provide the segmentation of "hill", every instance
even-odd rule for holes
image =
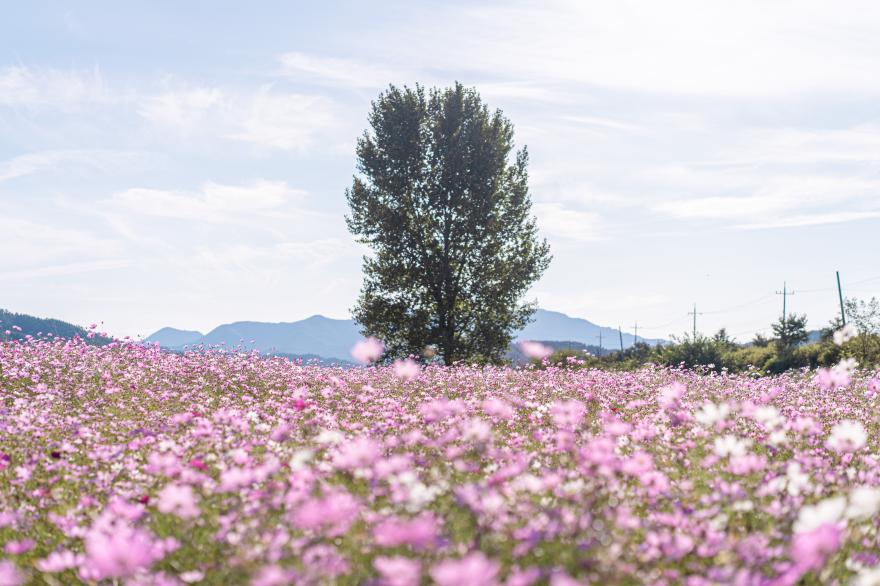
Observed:
[[[300,321],[276,323],[245,321],[221,325],[204,335],[197,332],[166,327],[149,336],[145,341],[158,342],[168,349],[180,349],[185,345],[201,344],[231,348],[242,347],[268,353],[298,356],[316,356],[321,358],[346,361],[350,359],[350,349],[361,337],[358,326],[351,319],[334,319],[316,315]],[[585,319],[571,317],[562,313],[539,309],[534,315],[534,321],[515,335],[515,340],[549,340],[548,344],[563,347],[567,344],[588,346],[592,353],[599,354],[598,337],[601,330],[604,350],[619,348],[620,336],[616,329],[599,326]],[[635,337],[631,334],[623,332],[623,343],[625,348],[632,346]],[[638,338],[650,344],[664,343],[664,340]]]
[[[71,339],[78,336],[90,344],[101,345],[111,342],[109,338],[98,336],[88,337],[88,330],[82,327],[61,320],[49,318],[41,318],[25,314],[14,313],[0,308],[0,336],[10,340],[23,339],[28,336],[47,338],[54,337]]]
[[[533,321],[517,334],[516,340],[529,340],[568,341],[577,342],[589,346],[599,346],[601,332],[602,349],[620,349],[621,336],[616,328],[600,326],[585,319],[572,317],[560,312],[538,309],[533,316]],[[624,350],[632,346],[635,341],[635,335],[623,331],[622,336]],[[651,345],[664,344],[667,340],[638,337],[639,341]]]

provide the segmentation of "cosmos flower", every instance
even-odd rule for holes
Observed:
[[[829,448],[840,453],[854,452],[864,447],[867,441],[867,433],[864,427],[860,422],[852,420],[845,420],[838,423],[833,427],[830,435],[826,443]]]
[[[362,364],[367,364],[377,361],[383,354],[385,349],[383,342],[373,337],[371,337],[364,340],[360,340],[352,347],[351,352],[352,357],[358,362]]]
[[[470,553],[459,559],[447,559],[435,565],[430,572],[432,579],[440,586],[461,586],[465,584],[472,586],[494,586],[498,584],[497,577],[500,568],[498,563],[489,559],[480,551]]]
[[[833,337],[834,343],[839,346],[854,338],[858,335],[858,331],[854,324],[850,323],[845,325],[840,329],[834,332]]]
[[[553,349],[550,347],[537,342],[529,341],[524,341],[519,344],[521,352],[527,357],[532,359],[541,360],[548,358],[553,354]]]

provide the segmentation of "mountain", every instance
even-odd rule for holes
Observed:
[[[600,341],[599,335],[601,331],[601,346],[605,349],[619,349],[621,336],[617,329],[599,326],[587,320],[580,318],[574,318],[560,312],[538,309],[532,316],[533,321],[525,326],[516,336],[516,340],[572,341],[591,346],[598,346]],[[631,347],[636,339],[633,334],[622,332],[623,348]],[[638,340],[652,345],[663,344],[665,340],[639,337]]]
[[[145,341],[156,342],[169,349],[179,349],[184,345],[202,344],[208,346],[242,347],[268,353],[301,357],[321,357],[326,359],[349,360],[351,347],[361,338],[358,328],[352,320],[330,318],[316,315],[300,321],[275,323],[244,321],[221,325],[204,335],[197,332],[166,327],[149,336]]]
[[[316,315],[300,321],[281,323],[272,323],[247,321],[221,325],[204,335],[197,332],[165,327],[145,339],[149,342],[158,342],[164,347],[171,349],[180,349],[185,345],[202,344],[208,346],[242,347],[279,355],[314,356],[334,360],[350,360],[350,348],[362,337],[354,320],[329,318]],[[533,316],[535,320],[515,335],[515,340],[529,340],[554,341],[561,346],[579,343],[588,346],[598,346],[598,334],[601,329],[604,349],[619,348],[620,338],[616,329],[599,326],[583,319],[570,317],[562,313],[539,309]],[[633,344],[634,336],[624,332],[623,341],[625,349]],[[665,343],[661,340],[638,338],[650,344]]]
[[[53,337],[69,339],[78,336],[88,343],[95,345],[101,345],[109,343],[111,339],[96,335],[91,338],[88,337],[88,331],[82,327],[56,319],[46,318],[40,318],[25,314],[14,313],[0,308],[0,338],[9,340],[22,339],[29,335],[35,338],[48,338]]]
[[[176,348],[199,343],[204,335],[198,331],[186,330],[182,330],[170,327],[165,327],[152,334],[147,340],[153,342],[158,342],[162,347]]]

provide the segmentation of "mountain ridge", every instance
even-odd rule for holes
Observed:
[[[319,356],[326,359],[348,360],[350,348],[362,337],[358,327],[352,319],[335,319],[316,314],[302,320],[287,322],[240,321],[219,325],[203,335],[194,331],[165,327],[145,338],[146,342],[159,342],[162,347],[179,350],[184,346],[198,345],[235,347],[241,346],[267,353],[279,354]],[[561,312],[539,309],[533,315],[533,320],[513,336],[515,341],[536,340],[577,342],[589,346],[598,346],[600,331],[602,336],[602,347],[606,349],[619,349],[622,340],[624,348],[631,347],[635,341],[635,335],[617,329],[598,325],[588,320],[569,316]],[[665,343],[663,339],[645,339],[640,336],[639,340],[653,345]],[[200,334],[200,338],[194,338],[192,334]],[[189,340],[180,344],[181,339]]]

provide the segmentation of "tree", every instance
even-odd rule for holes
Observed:
[[[789,314],[788,317],[782,316],[776,323],[772,324],[773,331],[778,340],[781,349],[788,350],[794,348],[808,340],[808,334],[806,328],[807,319],[806,315]]]
[[[730,337],[725,328],[720,328],[713,337],[712,341],[723,349],[728,350],[735,348],[737,345],[735,341]]]
[[[848,318],[856,327],[860,334],[880,334],[880,302],[875,296],[868,301],[851,298],[847,298],[845,302],[845,311]]]
[[[770,339],[766,337],[759,332],[755,334],[751,344],[756,347],[766,347],[770,344]]]
[[[369,116],[370,127],[357,142],[358,172],[346,194],[351,213],[346,219],[349,230],[372,249],[374,255],[364,258],[364,283],[353,315],[365,334],[382,338],[390,355],[419,354],[426,345],[435,344],[446,365],[463,359],[499,362],[512,339],[513,331],[525,325],[537,306],[522,302],[523,295],[548,266],[551,258],[547,241],[538,239],[528,187],[526,148],[514,153],[513,124],[498,111],[490,113],[477,92],[458,84],[448,89],[400,88],[391,86],[374,101]]]

